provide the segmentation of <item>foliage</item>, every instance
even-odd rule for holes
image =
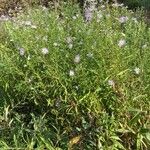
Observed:
[[[150,143],[149,105],[150,89],[150,67],[148,63],[150,56],[149,50],[150,30],[142,20],[140,15],[135,16],[124,7],[116,7],[112,8],[105,4],[92,14],[93,16],[92,21],[86,22],[77,5],[71,5],[67,3],[63,3],[59,9],[54,11],[44,7],[29,9],[26,13],[19,17],[2,23],[3,31],[0,46],[0,75],[1,103],[2,103],[0,123],[1,128],[0,147],[3,149],[19,148],[26,149],[63,149],[84,149],[89,150],[93,149],[106,150],[134,149],[139,150],[148,150]]]

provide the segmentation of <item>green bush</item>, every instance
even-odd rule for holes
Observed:
[[[138,7],[143,7],[147,9],[150,9],[150,5],[149,0],[124,0],[123,2],[125,5],[130,6],[128,7],[134,9]]]
[[[6,36],[0,44],[0,83],[2,99],[1,100],[5,105],[1,119],[5,125],[2,124],[2,133],[0,145],[3,149],[13,148],[42,149],[46,148],[51,150],[54,149],[84,149],[88,150],[95,149],[113,150],[126,149],[148,149],[150,132],[148,128],[149,124],[149,104],[150,89],[149,85],[150,81],[149,77],[150,71],[149,61],[150,55],[149,50],[150,30],[140,18],[135,18],[134,14],[129,12],[124,8],[116,8],[110,9],[107,5],[103,8],[93,14],[93,18],[91,22],[85,22],[77,4],[73,6],[64,3],[59,11],[52,11],[42,7],[30,10],[25,14],[13,20],[5,22],[4,29]]]

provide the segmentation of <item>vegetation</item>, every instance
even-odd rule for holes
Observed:
[[[121,6],[110,6],[106,4],[99,6],[97,11],[90,13],[84,17],[77,4],[72,5],[69,3],[61,2],[58,8],[54,10],[40,6],[31,9],[19,16],[0,23],[1,30],[0,35],[0,110],[0,148],[6,150],[10,149],[41,150],[47,149],[48,150],[83,150],[146,150],[150,149],[150,114],[149,110],[150,103],[149,99],[150,95],[150,67],[149,63],[150,55],[150,28],[144,23],[141,10],[134,14],[134,13]]]

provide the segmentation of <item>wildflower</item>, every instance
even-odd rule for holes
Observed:
[[[72,17],[74,20],[78,18],[75,16]]]
[[[109,18],[112,16],[110,14],[106,14],[106,17]]]
[[[31,83],[32,79],[29,78],[28,81],[28,83]]]
[[[122,23],[124,23],[128,21],[128,17],[127,16],[123,16],[119,18],[119,22]]]
[[[137,18],[133,17],[132,16],[132,20],[136,23],[138,23]]]
[[[49,10],[44,6],[42,6],[42,10],[45,11]]]
[[[76,17],[79,17],[79,14],[76,14]]]
[[[88,22],[92,20],[93,14],[91,10],[89,9],[91,8],[86,8],[85,10],[84,17],[85,15],[85,20]]]
[[[30,54],[29,56],[28,54],[27,60],[30,60],[31,58]]]
[[[1,15],[0,17],[0,21],[8,21],[10,18],[7,16]]]
[[[22,56],[26,53],[25,52],[24,48],[19,48],[19,52],[20,56]]]
[[[71,49],[73,48],[73,44],[70,43],[68,46],[70,50]]]
[[[80,61],[80,55],[79,54],[75,56],[74,61],[75,63],[79,63]]]
[[[115,86],[115,82],[112,80],[108,80],[108,85],[115,87],[113,86]]]
[[[55,105],[56,107],[60,107],[61,103],[61,98],[60,100],[59,98],[55,100]]]
[[[44,42],[45,41],[48,41],[48,36],[47,35],[43,37]],[[39,37],[38,38],[39,40]]]
[[[46,48],[42,48],[42,53],[45,55],[49,53],[48,49]]]
[[[119,7],[123,7],[125,5],[123,3],[119,4],[120,3],[114,3],[113,2],[112,7],[118,8]]]
[[[100,12],[98,13],[97,14],[97,18],[99,19],[103,17],[103,16]]]
[[[88,52],[90,53],[87,54],[87,57],[92,58],[93,57],[93,53]]]
[[[105,8],[105,5],[101,5],[101,8]]]
[[[145,44],[142,46],[142,50],[143,49],[147,48],[147,44]]]
[[[58,44],[57,43],[53,43],[54,46],[58,46]]]
[[[77,90],[79,90],[79,86],[76,85],[75,88]]]
[[[140,73],[140,68],[136,67],[134,69],[134,73],[137,75],[141,74]]]
[[[33,25],[32,24],[31,21],[26,21],[25,20],[24,25],[29,26]]]
[[[37,29],[37,26],[35,25],[31,25],[32,30],[33,29]]]
[[[124,39],[120,39],[122,40],[119,40],[118,45],[120,48],[125,46],[126,42]]]
[[[97,22],[100,22],[100,19],[104,16],[100,13],[101,12],[97,13]]]
[[[68,44],[72,43],[72,37],[67,37],[66,41]]]
[[[74,70],[70,70],[69,72],[69,76],[71,76],[71,77],[75,75],[75,74]]]

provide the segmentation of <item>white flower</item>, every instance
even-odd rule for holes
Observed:
[[[105,8],[105,5],[101,5],[101,8]]]
[[[71,77],[75,75],[75,74],[74,70],[70,70],[69,72],[69,76],[71,76]]]
[[[49,50],[46,48],[42,48],[42,53],[45,55],[49,53]]]
[[[116,7],[123,7],[125,5],[123,3],[119,4],[120,3],[114,3],[113,2],[112,7],[118,8]]]
[[[74,20],[78,18],[75,16],[72,17]]]
[[[100,19],[103,17],[102,13],[100,12],[98,13],[97,14],[97,18]]]
[[[37,26],[35,25],[31,25],[32,30],[33,29],[37,29]]]
[[[119,40],[118,45],[120,47],[124,47],[126,45],[126,41],[124,39],[120,39],[122,40]]]
[[[22,57],[25,53],[25,52],[24,48],[19,48],[19,53]]]
[[[2,15],[0,17],[0,21],[8,21],[10,18],[8,16]]]
[[[53,43],[54,46],[58,46],[58,44],[57,43]]]
[[[108,18],[112,16],[110,14],[106,14],[106,18],[107,16]]]
[[[28,83],[31,83],[32,79],[29,78],[28,81]]]
[[[70,50],[71,49],[73,48],[73,44],[70,43],[68,46]]]
[[[44,36],[43,39],[44,41],[48,41],[48,36]],[[38,39],[39,39],[39,38],[38,37]]]
[[[147,44],[145,44],[142,46],[142,50],[143,49],[147,48]]]
[[[127,16],[123,16],[118,19],[120,23],[124,23],[128,21],[128,17]]]
[[[47,11],[47,8],[44,6],[42,6],[43,11]]]
[[[137,75],[141,74],[140,73],[140,68],[136,67],[134,69],[134,73]]]
[[[113,86],[115,86],[115,82],[112,80],[108,80],[108,85]]]
[[[133,17],[132,16],[132,20],[136,23],[138,23],[137,18]]]
[[[98,11],[97,16],[97,22],[100,22],[100,20],[103,16],[100,11],[99,13]]]
[[[33,25],[32,24],[31,21],[26,21],[25,20],[24,25],[29,26]]]
[[[68,44],[72,43],[72,37],[68,37],[67,36],[66,41]]]
[[[87,54],[87,57],[92,58],[93,57],[93,53],[88,52],[90,53]]]
[[[97,1],[100,3],[104,1],[102,0]]]
[[[74,61],[75,63],[79,63],[80,61],[80,55],[79,54],[75,56]]]
[[[30,54],[29,56],[28,54],[27,60],[30,60],[31,58]]]
[[[75,86],[75,89],[78,90],[79,90],[79,86]]]

